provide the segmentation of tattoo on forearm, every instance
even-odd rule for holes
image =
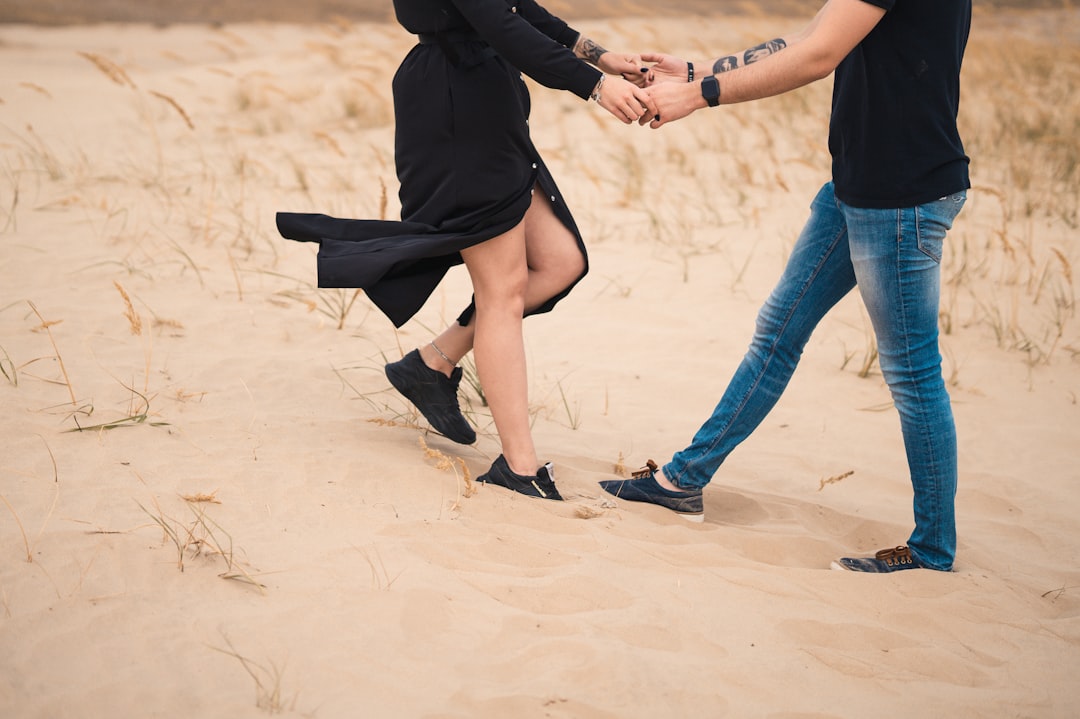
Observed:
[[[748,65],[763,59],[787,47],[786,41],[782,38],[775,39],[765,42],[744,51],[742,65]],[[714,62],[712,70],[714,75],[741,67],[737,56],[731,55],[719,58]]]
[[[579,41],[579,45],[576,49],[583,59],[595,64],[598,62],[599,58],[608,51],[592,40],[588,38],[583,38]]]
[[[734,55],[718,58],[714,63],[712,69],[713,74],[717,74],[735,69],[739,66],[738,58]]]
[[[787,47],[786,41],[781,38],[774,39],[748,49],[744,53],[744,64],[748,65],[763,59]]]

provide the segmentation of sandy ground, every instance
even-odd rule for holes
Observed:
[[[1054,27],[1078,27],[1075,13],[978,14],[962,109],[976,188],[948,243],[942,311],[943,347],[960,436],[959,555],[955,572],[867,576],[828,571],[831,558],[902,543],[911,531],[911,495],[897,419],[872,354],[868,322],[856,297],[846,299],[819,329],[784,400],[706,489],[706,523],[694,526],[660,510],[610,501],[595,484],[681,449],[714,405],[747,345],[757,307],[772,287],[817,188],[827,177],[827,81],[782,98],[697,116],[658,132],[623,126],[569,95],[535,87],[533,133],[590,244],[593,272],[555,312],[526,324],[535,439],[569,501],[549,504],[470,483],[499,452],[489,413],[471,388],[463,396],[481,438],[472,448],[436,436],[388,386],[381,368],[452,319],[470,294],[463,271],[453,271],[415,321],[398,332],[360,296],[314,288],[314,247],[281,241],[272,223],[279,208],[368,218],[396,216],[389,78],[411,39],[388,23],[0,27],[0,582],[0,717],[246,717],[272,713],[324,717],[1074,717],[1080,693],[1080,541],[1076,521],[1080,330],[1076,324],[1077,184],[1067,165],[1069,132],[1030,133],[1076,118],[1075,64],[1002,62],[1027,30],[1036,49]],[[706,46],[696,18],[652,17],[590,21],[584,29],[610,47],[660,48],[704,59],[789,28],[790,20],[745,16],[717,24]],[[1059,34],[1054,59],[1077,46]]]

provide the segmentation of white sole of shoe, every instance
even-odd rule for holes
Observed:
[[[704,513],[698,514],[693,514],[677,513],[680,517],[689,522],[694,523],[704,523],[705,516]]]

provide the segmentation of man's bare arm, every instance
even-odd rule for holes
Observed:
[[[713,62],[712,69],[713,74],[719,74],[752,64],[766,58],[800,42],[812,34],[813,30],[817,27],[828,3],[825,3],[808,25],[795,33],[775,38],[745,50],[741,53],[741,63],[739,55],[730,55],[719,57]]]
[[[784,38],[786,47],[751,63],[719,74],[719,104],[729,104],[743,102],[781,94],[828,76],[851,50],[869,33],[885,14],[885,10],[862,0],[829,0],[806,29],[794,36]],[[650,94],[660,110],[659,117],[649,124],[656,128],[707,106],[699,83],[665,83],[650,86]],[[645,61],[665,62],[673,66],[677,61],[668,56],[642,54]]]
[[[746,66],[784,49],[788,44],[784,38],[778,37],[745,50],[742,54],[741,65],[738,55],[730,55],[718,58],[713,62],[712,69],[713,75],[736,69],[741,66]]]

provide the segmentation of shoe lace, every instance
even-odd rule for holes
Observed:
[[[910,550],[907,546],[897,546],[897,547],[880,550],[875,554],[875,558],[884,562],[889,566],[893,566],[913,563],[913,559]]]
[[[646,466],[636,471],[632,472],[631,477],[633,479],[640,479],[645,478],[656,472],[659,468],[657,464],[651,459],[647,459]]]

